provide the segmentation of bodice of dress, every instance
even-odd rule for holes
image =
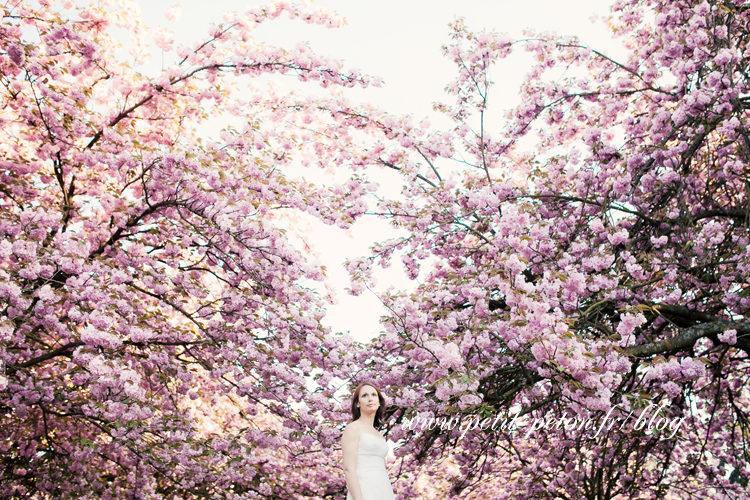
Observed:
[[[385,464],[384,460],[389,450],[389,448],[386,440],[372,434],[362,432],[359,438],[358,451],[357,468],[359,469],[361,465],[376,465],[383,469]]]
[[[389,451],[389,447],[386,440],[378,436],[363,432],[359,436],[356,472],[360,485],[363,500],[395,500],[393,491],[385,465],[385,458]],[[347,493],[347,500],[351,500],[351,496]]]

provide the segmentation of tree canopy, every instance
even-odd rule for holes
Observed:
[[[237,96],[229,85],[271,74],[293,74],[326,87],[368,85],[374,81],[300,46],[291,51],[263,45],[252,37],[253,26],[286,13],[306,22],[335,26],[336,15],[282,2],[240,14],[191,47],[175,47],[178,62],[150,78],[117,59],[111,27],[142,35],[143,27],[124,7],[107,2],[80,8],[68,1],[64,15],[48,4],[13,0],[4,5],[0,37],[0,232],[0,352],[4,373],[0,379],[0,496],[15,498],[341,498],[345,493],[335,450],[346,412],[336,406],[338,385],[374,378],[391,398],[387,434],[397,445],[394,478],[403,497],[591,499],[743,499],[750,476],[748,279],[750,275],[748,85],[750,10],[742,1],[631,0],[614,3],[609,25],[630,55],[619,61],[573,37],[531,32],[519,40],[453,23],[445,55],[456,64],[456,78],[446,89],[451,102],[436,106],[453,124],[443,130],[336,96],[304,97],[260,87]],[[389,220],[400,235],[347,262],[354,294],[370,286],[375,266],[403,265],[414,289],[382,293],[384,333],[369,344],[357,344],[320,326],[327,304],[311,284],[327,278],[285,231],[288,214],[305,214],[345,229],[365,214]],[[502,77],[503,58],[522,49],[534,58],[520,91],[523,103],[503,114],[492,106],[493,77]],[[434,424],[416,430],[409,422],[511,417],[527,420],[526,427],[460,428]],[[226,127],[217,141],[202,140],[200,126],[209,116],[233,116],[242,128]],[[336,170],[336,179],[303,180],[293,174],[298,165]],[[397,197],[378,190],[373,173],[388,172],[403,188]],[[592,430],[553,424],[589,417]],[[651,428],[657,417],[673,427]]]
[[[748,7],[742,2],[619,1],[614,6],[610,25],[629,50],[629,58],[619,62],[573,38],[530,33],[522,41],[487,32],[475,33],[457,21],[445,55],[456,63],[458,77],[446,88],[455,100],[440,107],[456,124],[449,132],[409,131],[394,125],[386,133],[406,144],[383,161],[404,173],[404,197],[383,202],[379,211],[408,235],[375,246],[372,256],[350,263],[354,279],[366,284],[370,267],[400,255],[411,277],[420,279],[415,291],[382,295],[391,313],[384,321],[386,334],[376,342],[376,352],[388,353],[380,366],[399,395],[396,419],[505,414],[552,422],[571,415],[622,418],[596,435],[555,426],[530,434],[506,429],[447,432],[438,426],[406,442],[400,453],[429,467],[440,457],[451,456],[461,471],[453,474],[452,491],[477,489],[479,497],[591,499],[650,498],[740,498],[746,495],[750,468],[747,376],[750,348],[748,230]],[[508,113],[501,129],[492,132],[485,125],[491,102],[490,68],[502,76],[501,59],[522,47],[536,59],[521,88],[522,104]],[[674,436],[621,425],[661,406],[663,417],[682,426]],[[407,438],[411,432],[394,426],[395,436]]]
[[[290,74],[328,86],[368,85],[367,77],[341,74],[339,62],[312,55],[304,46],[288,51],[260,44],[250,36],[255,25],[283,15],[333,27],[341,20],[331,13],[282,4],[253,9],[216,28],[192,47],[176,47],[177,62],[152,78],[116,58],[117,29],[130,31],[137,39],[130,52],[138,58],[147,48],[137,40],[145,28],[127,7],[110,2],[56,10],[50,2],[32,3],[11,1],[4,6],[0,38],[0,162],[1,291],[0,356],[4,367],[0,395],[0,496],[18,498],[270,498],[325,495],[332,462],[318,451],[332,447],[337,437],[329,422],[337,420],[328,385],[341,369],[348,373],[356,350],[329,335],[320,324],[324,301],[310,285],[323,279],[323,269],[310,265],[285,233],[284,212],[299,211],[345,227],[363,210],[358,199],[366,185],[316,185],[287,176],[285,166],[309,155],[310,139],[285,132],[284,122],[308,119],[316,104],[266,90],[232,95],[230,84],[273,74]],[[224,128],[219,141],[201,140],[200,125],[211,116],[236,116],[240,129]],[[304,390],[314,375],[325,396]],[[327,153],[316,143],[317,160],[326,161]]]

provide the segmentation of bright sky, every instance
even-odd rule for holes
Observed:
[[[339,29],[329,29],[286,20],[269,22],[256,31],[256,39],[291,49],[298,41],[308,42],[316,52],[343,60],[346,68],[358,68],[364,73],[383,77],[385,85],[348,94],[352,98],[370,102],[393,113],[412,114],[418,119],[432,114],[432,103],[444,99],[443,89],[454,77],[452,66],[441,54],[441,47],[448,42],[448,24],[456,17],[463,17],[471,30],[489,29],[522,38],[523,30],[552,31],[567,35],[577,35],[584,43],[619,57],[624,51],[613,41],[602,20],[592,22],[592,16],[605,17],[608,12],[607,2],[600,0],[460,0],[319,0],[316,5],[335,11],[346,19],[346,25]],[[378,300],[371,294],[349,297],[344,290],[349,281],[341,265],[345,258],[366,255],[373,241],[388,238],[387,225],[374,221],[362,221],[355,225],[350,237],[343,236],[339,230],[316,226],[312,242],[319,251],[321,261],[328,269],[338,295],[338,303],[329,308],[326,322],[336,332],[350,332],[355,339],[365,341],[382,331],[377,319],[385,313]],[[180,2],[181,16],[176,23],[167,21],[163,13],[176,2],[168,0],[138,0],[148,27],[164,26],[174,33],[176,43],[188,45],[204,37],[211,23],[220,24],[225,10],[243,11],[246,6],[264,2],[249,2],[245,0],[184,0]],[[501,111],[517,104],[517,91],[528,64],[522,54],[506,60],[493,72],[495,108]],[[408,288],[411,283],[402,278],[399,265],[377,275],[381,291],[393,283],[397,289]]]

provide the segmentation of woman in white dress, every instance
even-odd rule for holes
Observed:
[[[342,438],[343,467],[348,491],[347,500],[395,500],[392,486],[385,467],[385,458],[389,449],[386,440],[377,430],[384,418],[385,408],[385,401],[379,389],[371,383],[362,383],[356,389],[352,397],[351,411],[353,419],[345,428]]]

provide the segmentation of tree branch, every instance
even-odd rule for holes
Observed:
[[[672,351],[685,349],[693,346],[699,339],[721,333],[727,330],[733,329],[737,331],[738,336],[735,347],[741,349],[750,354],[750,338],[745,337],[750,335],[750,324],[746,323],[734,323],[721,320],[717,320],[712,322],[699,324],[685,329],[679,334],[670,338],[651,343],[624,348],[621,352],[630,357],[643,357]]]
[[[68,351],[77,347],[84,345],[84,342],[76,341],[65,345],[59,348],[17,365],[8,365],[8,373],[12,374],[20,369],[29,367],[61,355],[68,355]]]

